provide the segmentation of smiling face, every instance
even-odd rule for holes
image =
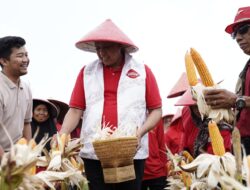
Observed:
[[[38,122],[45,122],[49,117],[49,112],[47,106],[43,104],[41,104],[37,105],[34,109],[33,114],[33,118]]]
[[[119,66],[122,62],[123,58],[122,47],[120,44],[111,42],[97,42],[95,43],[97,54],[99,58],[103,63],[106,66],[114,67]]]
[[[25,46],[18,48],[15,47],[10,50],[12,50],[10,55],[9,58],[1,58],[1,63],[3,66],[3,71],[7,77],[8,77],[14,82],[16,82],[19,78],[21,76],[27,74],[27,70],[29,63],[28,53],[27,52]]]

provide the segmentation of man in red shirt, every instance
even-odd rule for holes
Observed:
[[[243,70],[239,75],[239,79],[236,86],[236,94],[224,89],[207,90],[205,96],[206,101],[208,105],[215,109],[224,108],[234,108],[238,111],[237,118],[237,123],[236,125],[239,129],[241,136],[241,141],[245,148],[247,155],[250,154],[250,98],[250,69],[249,65],[250,61],[248,60]],[[245,54],[250,55],[250,7],[243,7],[239,8],[233,23],[227,26],[225,30],[227,33],[231,34]]]
[[[70,109],[66,115],[60,133],[70,133],[77,125],[81,117],[83,118],[82,122],[81,137],[85,146],[81,149],[80,154],[84,161],[86,174],[89,184],[89,190],[109,190],[113,189],[126,190],[136,190],[140,189],[145,160],[148,156],[148,137],[147,133],[156,126],[161,117],[162,112],[161,107],[161,100],[157,84],[154,76],[149,67],[136,61],[130,54],[138,50],[134,43],[109,19],[82,38],[75,46],[84,51],[97,53],[98,59],[91,63],[84,66],[78,75],[71,97],[69,105]],[[126,128],[128,123],[136,129],[138,126],[137,135],[139,146],[136,154],[134,158],[134,164],[136,179],[120,183],[110,184],[104,182],[101,164],[96,155],[92,144],[93,138],[97,131],[97,129],[103,125],[113,128],[121,127]]]

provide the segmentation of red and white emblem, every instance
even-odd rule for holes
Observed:
[[[136,78],[140,76],[135,70],[131,69],[127,72],[127,74],[126,75],[131,78]]]

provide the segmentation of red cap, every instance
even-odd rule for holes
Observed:
[[[240,8],[239,8],[234,20],[234,22],[226,27],[225,30],[227,33],[232,34],[235,26],[241,24],[239,23],[250,22],[250,7],[242,7]]]
[[[180,98],[175,105],[176,106],[189,106],[196,105],[196,101],[195,100],[194,101],[191,93],[191,89],[189,88]]]
[[[96,52],[95,43],[95,42],[102,41],[109,42],[113,42],[121,44],[125,47],[126,52],[131,53],[136,52],[138,49],[130,39],[109,19],[107,19],[107,20],[90,32],[86,35],[79,41],[76,43],[76,47],[82,50],[92,52]]]
[[[166,97],[168,98],[172,98],[180,96],[189,88],[189,84],[188,82],[187,75],[184,71],[181,76],[175,85],[171,90],[168,96]]]

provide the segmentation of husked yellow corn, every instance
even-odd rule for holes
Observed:
[[[186,70],[188,81],[190,86],[194,86],[198,83],[198,79],[197,78],[195,66],[192,58],[189,52],[186,52],[185,57],[185,62]]]
[[[225,153],[224,141],[222,137],[218,127],[216,123],[217,122],[215,122],[211,120],[208,125],[209,134],[210,138],[213,151],[214,154],[220,156],[224,155]]]
[[[203,85],[208,87],[210,86],[214,86],[214,82],[210,73],[207,67],[207,66],[199,53],[193,48],[191,48],[190,51],[191,56],[195,65],[200,76],[201,80],[203,84]]]

